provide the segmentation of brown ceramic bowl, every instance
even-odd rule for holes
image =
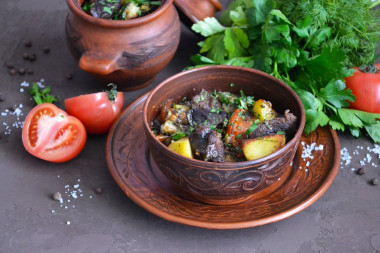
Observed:
[[[106,85],[112,82],[117,84],[120,89],[125,90],[133,90],[141,88],[150,84],[158,73],[168,64],[176,52],[180,38],[180,23],[178,14],[173,4],[173,0],[162,0],[162,5],[156,10],[149,14],[138,18],[127,20],[107,20],[93,17],[84,12],[81,7],[82,0],[66,0],[69,10],[65,25],[66,39],[69,49],[74,57],[79,63],[79,67],[95,76],[100,82]]]
[[[302,103],[294,91],[281,81],[267,74],[257,70],[242,67],[224,66],[209,66],[185,71],[168,78],[151,91],[144,105],[143,114],[144,129],[149,143],[149,147],[153,158],[158,167],[175,187],[201,201],[211,204],[222,205],[237,204],[251,198],[261,198],[275,191],[285,182],[291,173],[292,166],[288,166],[292,161],[298,146],[305,125],[305,115]],[[209,91],[219,90],[239,94],[242,89],[246,95],[271,101],[275,111],[283,113],[287,108],[298,118],[298,126],[296,134],[282,149],[268,156],[252,161],[229,163],[216,163],[187,158],[172,151],[156,139],[150,128],[151,123],[158,114],[167,99],[173,99],[176,104],[184,97],[190,98],[200,92],[203,88]]]

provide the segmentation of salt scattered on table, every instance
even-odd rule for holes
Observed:
[[[377,168],[380,163],[379,159],[380,159],[380,144],[373,144],[372,143],[373,147],[369,145],[366,147],[357,145],[351,154],[347,147],[343,147],[341,150],[341,169],[348,169],[353,172],[357,172],[358,168],[352,167],[357,165],[362,168],[366,168],[370,172],[372,168]],[[357,160],[358,164],[354,164],[348,167],[352,162]]]

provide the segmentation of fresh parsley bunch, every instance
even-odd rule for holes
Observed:
[[[274,0],[235,0],[218,20],[212,17],[193,25],[192,29],[207,38],[199,43],[200,53],[190,58],[195,66],[215,64],[231,65],[247,67],[258,69],[270,74],[285,82],[296,91],[303,103],[306,114],[305,134],[309,134],[319,126],[329,125],[335,130],[349,130],[353,136],[359,137],[363,128],[375,142],[380,142],[380,114],[373,114],[346,108],[350,105],[346,101],[354,101],[355,97],[350,90],[346,89],[343,79],[353,74],[354,70],[347,67],[349,60],[346,48],[332,47],[325,46],[337,38],[332,36],[334,28],[331,24],[315,25],[315,17],[310,13],[299,19],[294,23],[289,20],[280,9],[276,9]]]

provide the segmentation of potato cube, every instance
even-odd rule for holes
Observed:
[[[242,146],[243,152],[247,160],[254,160],[271,154],[275,152],[281,148],[285,145],[285,136],[280,134],[272,134],[274,135],[270,135],[253,139],[248,139],[243,141],[243,145]]]
[[[276,114],[276,113],[272,108],[272,104],[268,101],[262,100],[264,99],[260,99],[256,101],[253,107],[253,113],[256,118],[260,120],[260,122],[267,120],[271,120],[275,118]]]
[[[168,146],[168,148],[177,153],[184,156],[189,158],[193,158],[193,154],[192,154],[190,142],[188,137],[185,137],[181,139],[173,142]]]

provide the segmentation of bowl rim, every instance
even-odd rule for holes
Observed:
[[[154,11],[148,14],[141,17],[136,18],[127,20],[110,20],[106,19],[96,18],[89,14],[85,13],[81,7],[81,3],[85,0],[65,0],[69,8],[76,16],[85,21],[94,25],[101,26],[109,28],[127,28],[144,24],[149,22],[155,19],[168,9],[172,5],[174,0],[161,0],[162,4]]]
[[[182,160],[189,161],[189,163],[207,168],[215,164],[216,170],[236,170],[237,164],[240,169],[246,169],[247,167],[256,166],[267,162],[281,155],[287,151],[287,148],[292,145],[296,145],[300,138],[303,132],[305,124],[305,111],[302,103],[295,91],[282,81],[266,73],[259,70],[246,67],[223,65],[212,65],[208,66],[204,66],[180,72],[174,75],[169,77],[163,81],[153,89],[150,91],[148,96],[144,103],[142,114],[145,133],[148,134],[148,140],[153,139],[160,147],[170,154],[170,156],[178,160]],[[190,75],[195,72],[206,72],[214,69],[236,70],[243,71],[247,71],[252,73],[261,75],[274,81],[288,90],[296,101],[300,109],[301,115],[300,122],[296,132],[293,138],[285,144],[285,146],[273,153],[264,157],[252,161],[230,162],[225,162],[221,163],[205,161],[189,158],[174,152],[165,145],[157,140],[150,128],[150,124],[148,123],[147,116],[148,104],[157,91],[175,79],[183,76]]]

